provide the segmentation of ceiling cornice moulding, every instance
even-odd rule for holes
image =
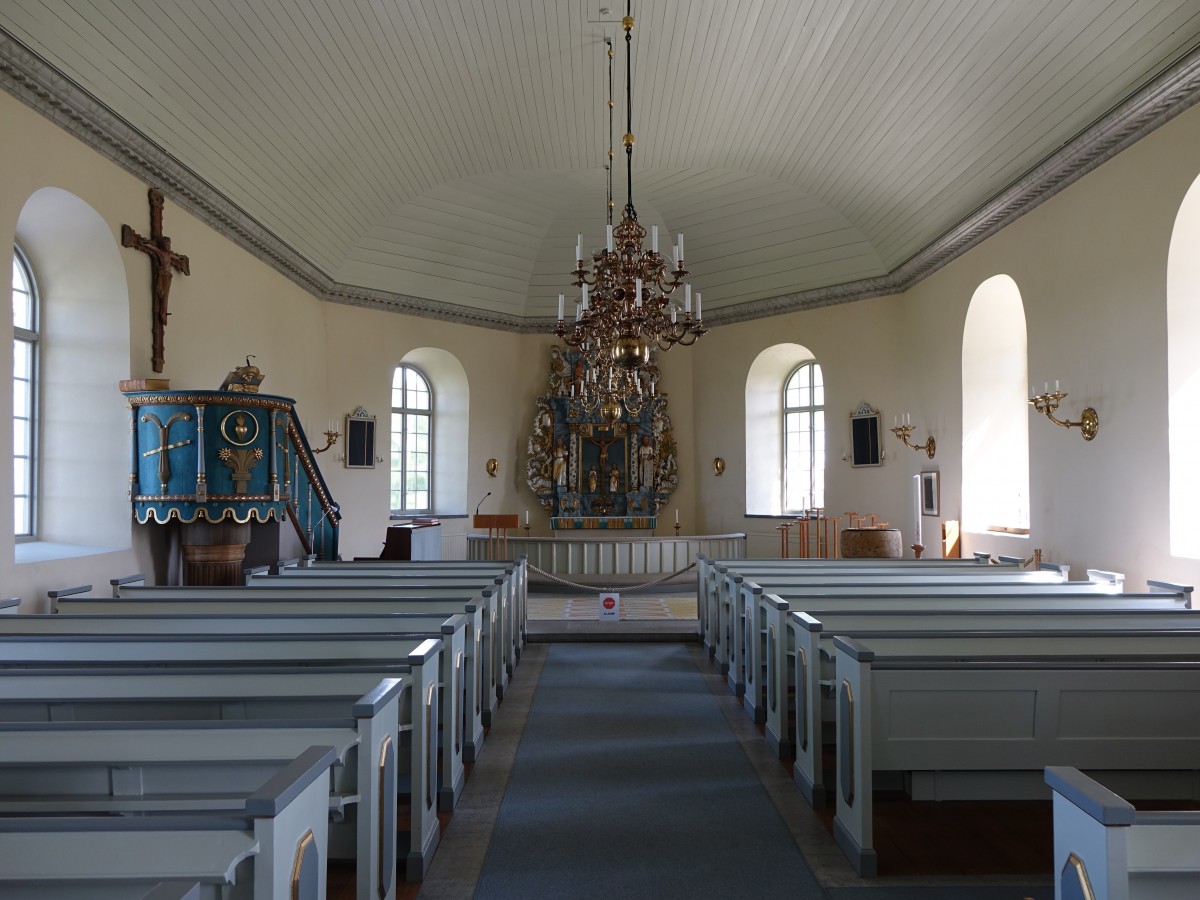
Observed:
[[[553,326],[552,320],[491,312],[418,297],[338,283],[200,177],[0,27],[0,87],[135,176],[162,189],[174,201],[221,234],[239,244],[311,294],[324,301],[518,333],[542,333]],[[884,276],[771,297],[712,311],[705,324],[723,325],[902,293],[1187,109],[1200,101],[1200,46],[1061,149],[900,266]]]

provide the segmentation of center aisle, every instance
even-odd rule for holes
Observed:
[[[687,650],[682,644],[555,643],[549,649],[493,833],[476,896],[482,900],[544,896],[597,897],[693,897],[699,892],[712,896],[787,896],[801,900],[825,896]]]

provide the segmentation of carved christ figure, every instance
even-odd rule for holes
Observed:
[[[618,442],[618,438],[615,435],[607,440],[592,438],[587,439],[600,449],[599,462],[599,470],[602,473],[608,470],[608,450],[611,445]]]
[[[150,188],[149,195],[151,210],[151,232],[149,238],[141,236],[128,225],[122,224],[121,238],[123,247],[132,247],[148,254],[151,262],[153,310],[152,328],[153,342],[152,363],[154,372],[162,372],[164,364],[164,330],[167,324],[169,292],[174,270],[190,276],[190,265],[188,256],[172,252],[171,239],[162,233],[162,225],[164,198],[162,192],[156,188]]]

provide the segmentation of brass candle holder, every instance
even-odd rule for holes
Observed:
[[[914,430],[914,426],[907,424],[902,424],[891,429],[898,439],[900,439],[904,445],[915,451],[925,451],[929,459],[933,459],[936,452],[936,441],[931,434],[925,443],[921,444],[914,444],[908,441]]]
[[[341,434],[336,430],[328,430],[324,432],[327,442],[325,446],[321,448],[312,448],[312,452],[315,454],[323,453],[332,447],[337,441]]]
[[[1094,439],[1098,431],[1099,420],[1096,411],[1090,407],[1084,408],[1079,421],[1062,420],[1055,417],[1053,413],[1057,411],[1061,402],[1068,394],[1057,389],[1053,391],[1045,391],[1039,394],[1035,394],[1028,402],[1034,407],[1035,411],[1043,414],[1053,423],[1065,428],[1079,427],[1084,440],[1090,441]]]

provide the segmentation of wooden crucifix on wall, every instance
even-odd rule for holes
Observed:
[[[121,237],[123,247],[132,247],[148,254],[151,262],[152,316],[152,360],[153,372],[162,373],[164,365],[164,334],[168,314],[168,298],[174,270],[190,276],[190,266],[188,256],[172,252],[171,239],[163,234],[163,214],[164,196],[158,188],[150,188],[149,195],[151,214],[150,238],[144,238],[128,225],[122,224]]]

